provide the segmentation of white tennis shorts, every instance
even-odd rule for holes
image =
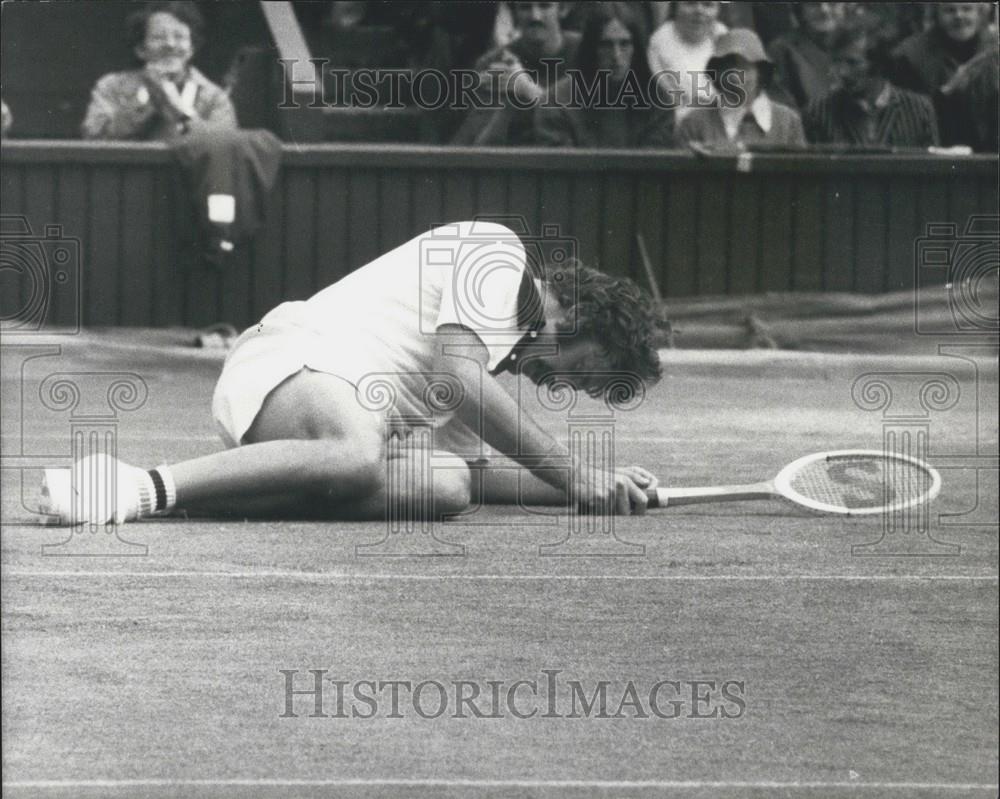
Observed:
[[[357,387],[364,377],[372,374],[371,364],[376,361],[361,347],[356,336],[347,331],[341,336],[320,335],[295,325],[269,324],[249,328],[237,340],[227,358],[213,395],[212,413],[221,437],[228,448],[239,446],[245,433],[252,425],[269,394],[284,381],[304,368],[336,376]],[[456,454],[468,461],[478,463],[488,461],[492,451],[476,433],[453,417],[441,420],[434,432],[434,448]],[[345,346],[331,346],[331,342],[343,342]]]

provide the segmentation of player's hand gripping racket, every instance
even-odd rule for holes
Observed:
[[[918,459],[898,454],[876,451],[845,450],[816,453],[802,457],[787,465],[771,480],[755,484],[689,488],[653,488],[648,493],[650,509],[701,503],[781,498],[816,512],[846,515],[861,515],[893,512],[931,501],[938,495],[941,483],[940,476],[934,468]]]

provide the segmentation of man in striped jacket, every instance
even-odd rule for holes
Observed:
[[[834,37],[832,43],[833,66],[838,85],[832,92],[814,102],[806,109],[803,119],[808,140],[816,144],[842,144],[862,147],[879,146],[906,148],[923,148],[938,145],[938,128],[934,106],[928,97],[896,87],[884,77],[883,62],[877,33],[861,21],[844,27]]]

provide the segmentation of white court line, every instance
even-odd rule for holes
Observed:
[[[404,574],[382,573],[363,574],[336,572],[266,571],[241,572],[235,571],[126,571],[102,570],[80,571],[3,569],[4,577],[105,577],[166,578],[255,579],[283,579],[311,582],[438,581],[581,581],[596,580],[619,581],[770,582],[781,581],[881,581],[915,582],[932,581],[941,582],[998,582],[998,575],[855,575],[833,574],[803,575],[661,575],[547,574],[525,575],[493,574]]]
[[[126,788],[159,787],[427,787],[448,788],[602,788],[619,789],[642,788],[673,788],[718,789],[725,788],[788,789],[861,788],[903,790],[941,790],[964,791],[975,790],[996,791],[998,784],[914,782],[809,781],[783,781],[621,780],[509,780],[445,779],[178,779],[125,779],[121,780],[29,780],[2,782],[6,788]]]

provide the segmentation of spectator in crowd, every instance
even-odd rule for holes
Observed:
[[[581,37],[579,33],[563,30],[561,22],[561,7],[559,2],[514,2],[513,13],[518,35],[509,45],[491,50],[480,58],[476,66],[481,78],[477,93],[480,103],[501,106],[472,109],[454,137],[454,143],[484,145],[519,145],[532,143],[534,138],[534,108],[543,98],[548,88],[574,64]]]
[[[366,3],[362,0],[330,0],[326,22],[326,24],[338,30],[347,30],[359,26],[364,22],[366,15]]]
[[[773,97],[801,109],[828,93],[833,85],[832,59],[830,55],[830,44],[834,34],[843,21],[845,12],[843,2],[809,2],[799,4],[794,8],[799,27],[774,40],[769,47],[770,56],[775,66],[774,83],[770,91]]]
[[[843,27],[833,38],[832,49],[835,74],[840,86],[825,97],[813,102],[803,115],[809,142],[862,146],[927,147],[939,144],[934,107],[926,96],[896,87],[884,77],[886,57],[884,46],[874,28],[859,21]]]
[[[845,3],[847,20],[872,26],[878,33],[880,40],[890,45],[890,49],[912,35],[924,32],[932,15],[933,4],[918,2],[860,2],[858,3]]]
[[[420,2],[369,4],[371,8],[384,7],[387,15],[390,10],[394,19],[392,27],[408,54],[405,66],[411,70],[432,69],[446,75],[457,69],[471,69],[482,53],[494,46],[493,36],[499,3],[485,0],[421,0]],[[447,101],[441,108],[421,114],[420,120],[422,140],[440,143],[451,141],[466,115],[456,109],[458,96],[456,87],[449,83]],[[404,98],[403,102],[413,104],[414,98]]]
[[[448,54],[448,63],[453,68],[471,68],[486,48],[490,47],[499,4],[496,0],[451,0],[444,2],[437,1],[425,3],[429,8],[428,15],[434,28],[444,33],[447,38]],[[422,29],[417,25],[417,32],[409,34],[410,40],[418,37]],[[427,63],[429,59],[423,59],[421,64]]]
[[[715,79],[717,99],[714,107],[692,109],[678,125],[677,142],[743,147],[753,145],[804,147],[806,142],[799,114],[790,107],[770,99],[767,92],[773,72],[773,65],[767,56],[759,37],[749,29],[737,28],[724,34],[716,41],[716,51],[706,66]]]
[[[648,94],[651,76],[646,57],[646,39],[642,24],[624,3],[602,4],[591,12],[586,21],[578,54],[578,71],[559,80],[536,112],[536,138],[540,144],[570,147],[669,147],[672,142],[673,114],[671,110],[657,107],[651,103]]]
[[[989,49],[962,65],[940,91],[940,105],[947,107],[957,133],[955,143],[969,146],[977,152],[998,152],[1000,145],[998,138],[998,124],[1000,84],[1000,45],[995,43]]]
[[[889,75],[895,84],[902,88],[932,96],[949,80],[960,66],[988,48],[996,39],[996,34],[989,31],[993,5],[989,3],[957,3],[946,2],[935,4],[932,25],[929,30],[911,36],[902,42],[892,53]]]
[[[918,2],[861,2],[843,3],[845,19],[863,18],[872,21],[881,31],[884,39],[895,43],[924,29],[925,8],[926,4]],[[730,23],[730,27],[752,27],[758,34],[768,49],[779,38],[786,36],[800,27],[801,21],[799,13],[800,2],[773,2],[730,3],[726,6],[752,7],[752,24],[740,24]],[[722,21],[729,22],[728,15],[723,12]]]
[[[963,117],[961,109],[955,107],[956,94],[943,90],[961,66],[996,44],[996,33],[989,30],[992,3],[939,3],[934,6],[932,27],[926,32],[907,38],[893,53],[891,74],[899,86],[930,95],[936,108],[942,143],[948,145],[967,144],[969,119]]]
[[[753,13],[753,25],[743,27],[752,27],[766,46],[770,46],[771,42],[780,37],[787,34],[796,28],[795,7],[799,4],[792,2],[775,2],[756,2],[750,3]]]
[[[672,8],[672,17],[652,34],[648,49],[649,66],[659,84],[658,94],[663,98],[677,98],[676,118],[679,122],[694,105],[709,106],[712,99],[712,87],[704,71],[713,53],[716,39],[728,29],[719,19],[720,2],[675,2]]]
[[[203,19],[195,4],[186,2],[164,2],[149,6],[130,16],[128,23],[129,44],[142,66],[138,69],[108,74],[99,79],[93,91],[82,129],[84,138],[130,140],[168,139],[199,127],[237,128],[235,109],[226,93],[189,63],[202,40]]]
[[[603,9],[609,5],[620,6],[637,21],[643,29],[644,37],[648,44],[651,33],[659,28],[670,19],[672,3],[670,0],[602,0],[598,2],[576,2],[564,4],[571,7],[563,20],[564,29],[584,31],[588,17],[594,13],[603,13]]]
[[[191,244],[202,247],[203,261],[220,267],[239,244],[251,238],[262,223],[266,207],[265,198],[277,178],[282,153],[279,140],[266,130],[239,130],[233,106],[226,93],[189,64],[196,49],[202,42],[203,21],[195,4],[185,2],[159,2],[144,6],[129,17],[127,25],[134,52],[143,65],[142,69],[108,74],[97,82],[83,127],[85,137],[97,139],[160,139],[167,142],[187,181],[192,204]]]

